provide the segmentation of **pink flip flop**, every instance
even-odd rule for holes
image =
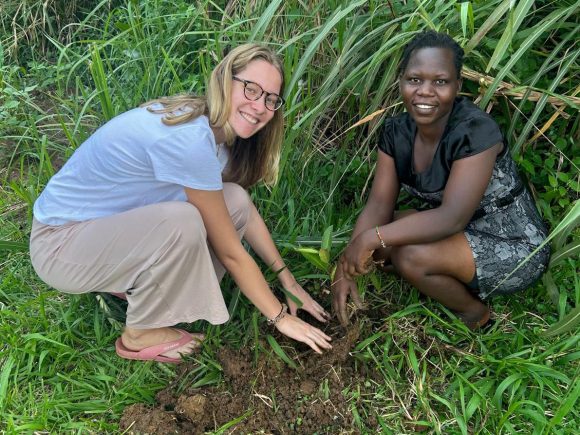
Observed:
[[[194,340],[201,344],[203,334],[197,334],[193,335],[186,331],[175,328],[171,328],[180,333],[181,337],[177,340],[152,346],[141,350],[142,351],[134,351],[125,347],[120,336],[116,341],[115,346],[117,355],[126,359],[148,361],[152,360],[153,361],[169,363],[179,363],[183,361],[181,358],[172,358],[161,355],[161,354],[184,345]]]

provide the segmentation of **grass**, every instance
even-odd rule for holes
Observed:
[[[365,334],[351,353],[362,373],[374,370],[377,374],[343,392],[351,401],[353,426],[363,433],[409,433],[423,428],[432,433],[472,433],[573,434],[580,425],[580,352],[577,315],[580,305],[580,280],[578,276],[578,195],[580,179],[578,97],[578,1],[541,2],[497,0],[459,5],[426,0],[419,2],[332,1],[298,2],[156,2],[101,2],[95,7],[79,0],[40,30],[41,2],[5,3],[0,12],[0,180],[0,431],[8,433],[36,432],[115,432],[123,407],[136,402],[153,403],[156,392],[175,379],[174,369],[160,364],[127,362],[116,357],[113,345],[119,329],[93,295],[69,296],[53,291],[35,277],[26,253],[32,204],[48,179],[98,125],[118,113],[158,95],[202,90],[204,79],[227,45],[254,38],[271,42],[283,55],[288,79],[287,135],[283,151],[280,183],[269,190],[259,186],[252,193],[296,277],[328,306],[328,257],[335,260],[365,200],[375,158],[373,149],[381,117],[348,131],[355,122],[383,107],[388,115],[398,111],[395,81],[396,63],[402,47],[417,30],[432,27],[450,32],[469,49],[466,66],[493,79],[485,84],[465,79],[464,90],[484,106],[494,103],[492,113],[506,133],[513,152],[536,197],[541,212],[554,231],[552,267],[542,283],[520,294],[493,300],[498,323],[486,334],[473,334],[439,304],[419,297],[417,291],[391,277],[374,274],[359,282],[369,309],[364,325]],[[220,383],[221,371],[214,353],[223,345],[254,347],[256,353],[273,351],[289,359],[293,354],[258,333],[262,318],[228,279],[223,286],[233,320],[222,326],[201,325],[210,336],[195,370],[179,379],[180,388]],[[299,245],[329,251],[316,261],[293,249]],[[501,80],[512,85],[507,97],[498,86]],[[538,103],[528,100],[532,90],[543,96]],[[75,23],[59,33],[54,29],[58,24]],[[547,99],[548,95],[564,102],[554,107]],[[55,2],[46,9],[59,13]]]

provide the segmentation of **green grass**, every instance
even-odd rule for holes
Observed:
[[[351,403],[354,427],[365,433],[409,433],[423,425],[431,433],[472,433],[573,434],[580,425],[580,350],[578,329],[580,304],[578,205],[580,170],[578,101],[579,47],[577,42],[580,1],[545,2],[496,0],[476,3],[375,1],[195,2],[144,1],[100,2],[91,13],[89,2],[72,2],[70,9],[60,10],[53,1],[43,13],[40,2],[4,3],[0,8],[0,315],[0,428],[5,433],[40,432],[115,433],[123,407],[136,402],[153,403],[156,392],[175,379],[174,368],[154,363],[141,364],[118,359],[113,348],[119,329],[93,295],[67,296],[48,288],[34,274],[26,253],[32,204],[49,178],[95,128],[107,119],[152,97],[186,91],[202,91],[204,79],[227,46],[253,38],[268,41],[282,53],[288,80],[285,141],[279,183],[269,190],[258,186],[252,194],[295,276],[328,306],[329,277],[326,254],[334,261],[368,193],[375,155],[373,150],[380,118],[348,131],[349,125],[383,107],[388,115],[397,112],[396,63],[402,47],[416,31],[431,27],[448,31],[468,49],[467,67],[496,79],[488,87],[466,80],[464,90],[475,99],[494,103],[492,114],[505,131],[514,154],[553,233],[553,265],[541,284],[524,292],[492,301],[499,320],[487,334],[473,334],[438,303],[420,298],[416,291],[392,277],[373,274],[359,282],[369,309],[362,336],[352,354],[362,374],[372,370],[379,374],[344,390]],[[179,387],[213,385],[222,380],[215,354],[221,345],[250,346],[256,353],[272,351],[258,329],[263,320],[228,278],[223,287],[233,320],[222,326],[195,325],[205,329],[210,337],[198,359],[198,368],[179,379]],[[293,249],[299,245],[328,251],[316,262]],[[501,79],[516,86],[508,98],[496,87]],[[49,11],[54,17],[42,27],[33,18]],[[530,100],[533,90],[545,95],[537,102]],[[277,354],[293,357],[280,347]],[[563,103],[548,102],[547,95]],[[545,126],[544,135],[533,135]]]

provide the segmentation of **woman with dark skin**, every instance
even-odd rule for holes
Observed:
[[[464,98],[458,98],[462,83],[460,76],[463,51],[449,36],[432,32],[424,32],[416,37],[407,47],[401,64],[399,81],[400,91],[407,113],[386,120],[379,148],[375,177],[368,201],[357,221],[349,244],[341,256],[332,288],[334,309],[343,324],[347,323],[346,302],[349,294],[357,306],[361,305],[354,277],[368,272],[372,261],[384,263],[386,269],[393,269],[421,292],[453,310],[468,327],[475,329],[489,322],[490,310],[481,300],[492,294],[511,293],[526,287],[541,274],[547,262],[546,251],[522,273],[528,277],[502,281],[512,269],[545,238],[545,231],[528,192],[519,185],[515,187],[502,184],[506,178],[517,184],[518,179],[506,146],[495,122]],[[434,204],[433,208],[420,211],[395,212],[396,201],[401,187],[423,200]],[[493,269],[502,263],[514,264],[506,273]],[[491,229],[497,224],[505,227],[505,234]],[[532,223],[535,227],[532,235],[525,229]],[[519,221],[523,208],[525,216]]]

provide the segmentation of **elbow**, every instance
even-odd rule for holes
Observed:
[[[469,221],[470,220],[457,220],[451,224],[450,235],[458,233],[463,232],[467,225]]]
[[[251,258],[248,253],[242,246],[240,243],[240,249],[233,249],[223,253],[217,254],[216,255],[226,270],[233,275],[235,274],[237,270],[243,270],[245,262],[250,258]]]
[[[392,221],[392,212],[393,212],[392,208],[385,206],[385,204],[374,202],[369,201],[366,205],[361,214],[361,216],[364,215],[372,216],[374,218],[378,218],[379,221],[383,222]]]
[[[236,267],[239,263],[236,258],[227,254],[222,256],[218,256],[219,261],[220,261],[226,270],[231,273],[232,270],[235,270]]]
[[[440,210],[444,212],[444,220],[445,224],[441,227],[446,229],[449,236],[458,233],[463,232],[471,219],[471,213],[468,217],[465,213],[455,212],[447,212],[444,210]]]

